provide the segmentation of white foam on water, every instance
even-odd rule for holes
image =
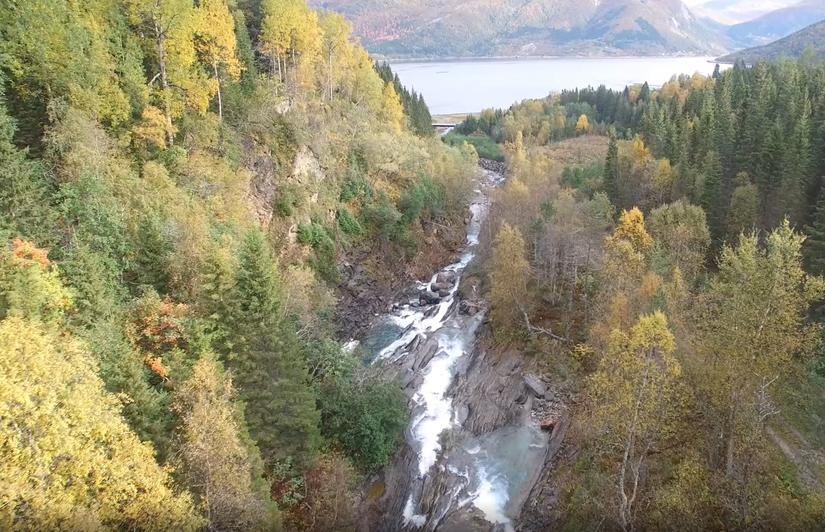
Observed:
[[[465,354],[465,345],[472,344],[472,335],[462,334],[458,330],[453,333],[440,334],[437,353],[423,370],[422,383],[412,398],[424,411],[412,420],[410,433],[418,448],[418,474],[422,479],[435,463],[441,450],[441,435],[446,430],[457,423],[451,399],[446,395],[453,379],[457,360]],[[398,353],[395,360],[407,354],[399,351],[419,335],[425,337],[436,333],[445,326],[457,292],[463,271],[475,256],[473,249],[479,242],[481,227],[488,204],[485,200],[470,204],[471,219],[467,229],[467,248],[457,262],[441,271],[450,270],[456,272],[456,280],[449,292],[435,307],[407,307],[390,316],[390,320],[404,331],[399,338],[381,350],[373,362],[384,359]],[[491,522],[509,524],[502,508],[507,501],[507,489],[485,478],[480,479],[479,491],[462,501],[462,505],[472,502],[482,510]],[[406,502],[403,513],[404,522],[409,526],[422,527],[428,523],[428,516],[416,513],[417,503],[410,494]],[[481,187],[485,189],[502,181],[503,177],[488,171],[484,171],[491,184]],[[419,290],[429,289],[438,276],[436,272],[428,283],[416,283]],[[469,471],[463,474],[453,471],[469,480]],[[451,498],[457,498],[459,492],[458,488]]]
[[[431,360],[423,377],[423,382],[413,398],[420,405],[424,406],[425,410],[417,419],[413,428],[414,437],[420,446],[419,453],[419,473],[422,477],[435,463],[441,447],[440,436],[442,432],[451,426],[453,418],[452,405],[452,399],[446,396],[447,391],[453,379],[453,367],[455,363],[464,353],[464,345],[460,339],[446,339],[438,343],[442,352]]]
[[[499,475],[490,475],[485,467],[479,467],[477,471],[479,484],[477,490],[473,495],[472,501],[474,506],[482,512],[486,520],[492,523],[504,524],[508,530],[512,530],[510,519],[507,516],[505,510],[506,505],[509,500],[509,487],[506,479]]]
[[[351,353],[352,352],[357,348],[360,343],[359,341],[360,340],[352,339],[346,343],[342,346],[343,351],[347,353]]]
[[[419,528],[423,526],[426,522],[427,516],[420,514],[416,514],[414,511],[414,504],[412,499],[412,495],[410,495],[407,500],[403,513],[405,524],[409,525],[413,525]]]

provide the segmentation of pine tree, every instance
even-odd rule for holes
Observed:
[[[28,160],[26,152],[15,147],[13,141],[15,126],[13,121],[6,112],[5,106],[0,105],[0,174],[2,181],[0,188],[0,231],[6,230],[14,237],[21,237],[35,241],[39,246],[48,246],[55,242],[56,238],[55,230],[57,213],[51,206],[54,193],[53,186],[44,167],[37,162]]]

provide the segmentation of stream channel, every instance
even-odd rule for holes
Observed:
[[[465,269],[474,258],[480,232],[489,208],[489,191],[503,182],[503,174],[482,168],[471,205],[465,248],[458,261],[435,273],[429,283],[418,283],[420,299],[397,303],[392,312],[377,318],[360,343],[371,364],[378,365],[383,373],[398,377],[410,400],[410,422],[404,434],[404,445],[381,475],[380,495],[372,503],[372,514],[366,518],[362,528],[373,530],[510,530],[540,472],[546,456],[548,434],[541,431],[529,412],[531,402],[524,390],[523,377],[515,364],[502,363],[478,347],[477,336],[484,320],[484,311],[472,312],[460,303],[458,289]]]

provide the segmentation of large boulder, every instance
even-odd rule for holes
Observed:
[[[438,304],[441,300],[438,294],[429,290],[422,290],[419,295],[419,302],[422,304],[431,305]]]
[[[457,275],[455,271],[450,270],[446,270],[438,273],[436,277],[436,283],[443,284],[449,284],[450,286],[454,285],[457,279]]]
[[[546,390],[545,386],[541,379],[535,375],[531,374],[525,374],[523,378],[524,384],[533,395],[538,398],[542,398],[545,396]]]
[[[430,289],[432,292],[448,291],[452,288],[452,284],[435,282],[431,284]]]

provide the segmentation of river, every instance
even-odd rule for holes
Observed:
[[[361,342],[369,363],[386,368],[388,374],[398,376],[410,399],[410,423],[405,433],[405,446],[383,473],[387,494],[379,504],[382,517],[373,520],[368,528],[379,530],[491,529],[495,526],[508,530],[545,459],[548,436],[529,415],[530,403],[504,397],[505,404],[517,405],[525,413],[516,420],[492,419],[484,412],[502,411],[494,405],[478,403],[485,398],[473,395],[496,370],[480,376],[471,374],[486,365],[476,351],[477,336],[485,312],[461,312],[458,292],[464,270],[472,261],[489,204],[489,190],[503,182],[503,174],[489,170],[481,170],[472,205],[465,249],[456,262],[447,266],[416,287],[422,293],[436,285],[442,291],[439,300],[423,304],[417,299],[399,302],[394,311],[377,319]],[[521,372],[513,365],[513,380],[504,387],[524,395]]]
[[[711,74],[715,66],[710,57],[621,57],[617,58],[570,58],[465,60],[430,62],[392,62],[392,67],[404,85],[423,94],[432,115],[476,112],[486,108],[505,108],[523,99],[544,97],[550,93],[572,88],[603,85],[613,89],[621,89],[630,84],[647,82],[654,87],[662,85],[674,75],[700,73]],[[723,70],[730,66],[720,65]]]

